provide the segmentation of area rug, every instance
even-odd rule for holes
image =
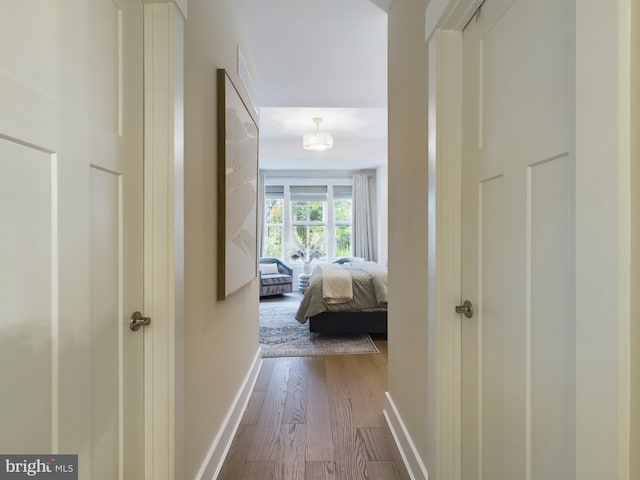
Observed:
[[[294,295],[285,295],[284,297],[264,300],[260,302],[260,341],[263,358],[274,357],[289,357],[323,355],[365,354],[380,353],[368,334],[335,335],[317,334],[314,342],[310,340],[308,324],[301,324],[294,318],[299,304],[299,299]]]

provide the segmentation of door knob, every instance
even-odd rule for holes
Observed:
[[[469,300],[465,300],[462,305],[459,305],[455,307],[455,309],[456,313],[465,315],[465,317],[470,318],[473,316],[473,308],[472,304]]]
[[[130,321],[130,329],[135,332],[139,330],[143,326],[147,326],[151,324],[151,318],[142,316],[141,312],[135,311],[132,315]]]

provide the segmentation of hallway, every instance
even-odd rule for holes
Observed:
[[[325,480],[388,480],[409,478],[382,413],[387,374],[387,340],[374,339],[381,354],[276,358],[264,359],[261,371],[239,428],[218,479],[223,480],[280,480],[284,479]]]

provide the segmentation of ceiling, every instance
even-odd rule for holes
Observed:
[[[362,169],[387,164],[387,14],[388,0],[234,0],[238,27],[243,35],[242,54],[249,66],[256,92],[260,121],[260,167],[266,169]],[[329,131],[334,135],[334,148],[325,152],[304,151],[302,147],[302,134],[314,130],[313,117],[322,117],[321,129]]]

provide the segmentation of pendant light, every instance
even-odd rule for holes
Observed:
[[[305,133],[303,137],[303,147],[305,150],[324,151],[331,149],[333,146],[333,138],[331,133],[319,130],[319,125],[322,120],[319,116],[312,119],[316,126],[316,130],[313,132]]]

